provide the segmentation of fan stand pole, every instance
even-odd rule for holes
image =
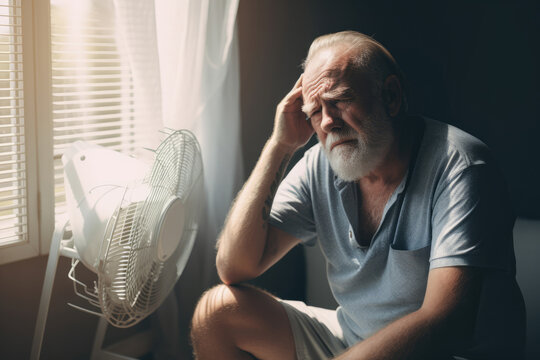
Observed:
[[[30,360],[39,360],[43,338],[49,307],[58,261],[60,254],[60,250],[62,239],[68,222],[67,218],[58,222],[55,228],[51,243],[44,282],[41,297],[32,346]]]
[[[104,356],[101,355],[104,339],[106,334],[107,326],[107,320],[100,316],[98,323],[91,355],[90,360],[103,360]]]

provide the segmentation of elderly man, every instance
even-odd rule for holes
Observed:
[[[518,359],[523,357],[524,333],[524,305],[515,277],[515,264],[512,240],[513,216],[504,183],[486,146],[477,139],[454,127],[422,117],[407,115],[402,75],[393,57],[383,46],[371,38],[357,32],[341,32],[320,37],[313,42],[305,62],[304,73],[277,107],[274,129],[253,172],[233,205],[218,243],[217,268],[224,285],[217,286],[204,295],[195,311],[192,327],[192,339],[197,359],[214,359]],[[311,245],[317,242],[326,258],[328,281],[339,306],[337,310],[316,309],[301,302],[281,300],[259,289],[239,284],[263,273],[298,243]],[[320,142],[307,151],[282,182],[282,176],[292,154],[306,143],[315,132]]]

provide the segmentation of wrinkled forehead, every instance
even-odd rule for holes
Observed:
[[[329,50],[323,50],[312,59],[305,70],[302,82],[304,100],[309,100],[320,95],[323,92],[331,90],[335,87],[346,82],[346,76],[349,60],[335,51]]]
[[[323,94],[330,91],[334,88],[339,85],[339,76],[338,71],[332,70],[323,71],[316,75],[311,78],[307,77],[305,79],[305,83],[303,80],[303,96],[304,100],[309,102],[314,101],[318,98]]]

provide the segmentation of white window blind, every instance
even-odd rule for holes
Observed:
[[[61,157],[67,147],[76,140],[85,140],[120,151],[131,153],[138,147],[142,136],[138,135],[136,130],[132,76],[127,62],[118,46],[113,1],[57,1],[51,1],[52,102],[55,185],[55,213],[65,212],[65,200]]]
[[[0,5],[0,245],[8,245],[27,241],[27,191],[26,187],[27,179],[25,145],[24,94],[23,83],[23,42],[21,0],[1,0]]]

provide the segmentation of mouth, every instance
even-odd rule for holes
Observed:
[[[335,142],[331,145],[330,150],[331,151],[336,147],[342,145],[344,145],[354,143],[358,141],[355,139],[343,139]]]

